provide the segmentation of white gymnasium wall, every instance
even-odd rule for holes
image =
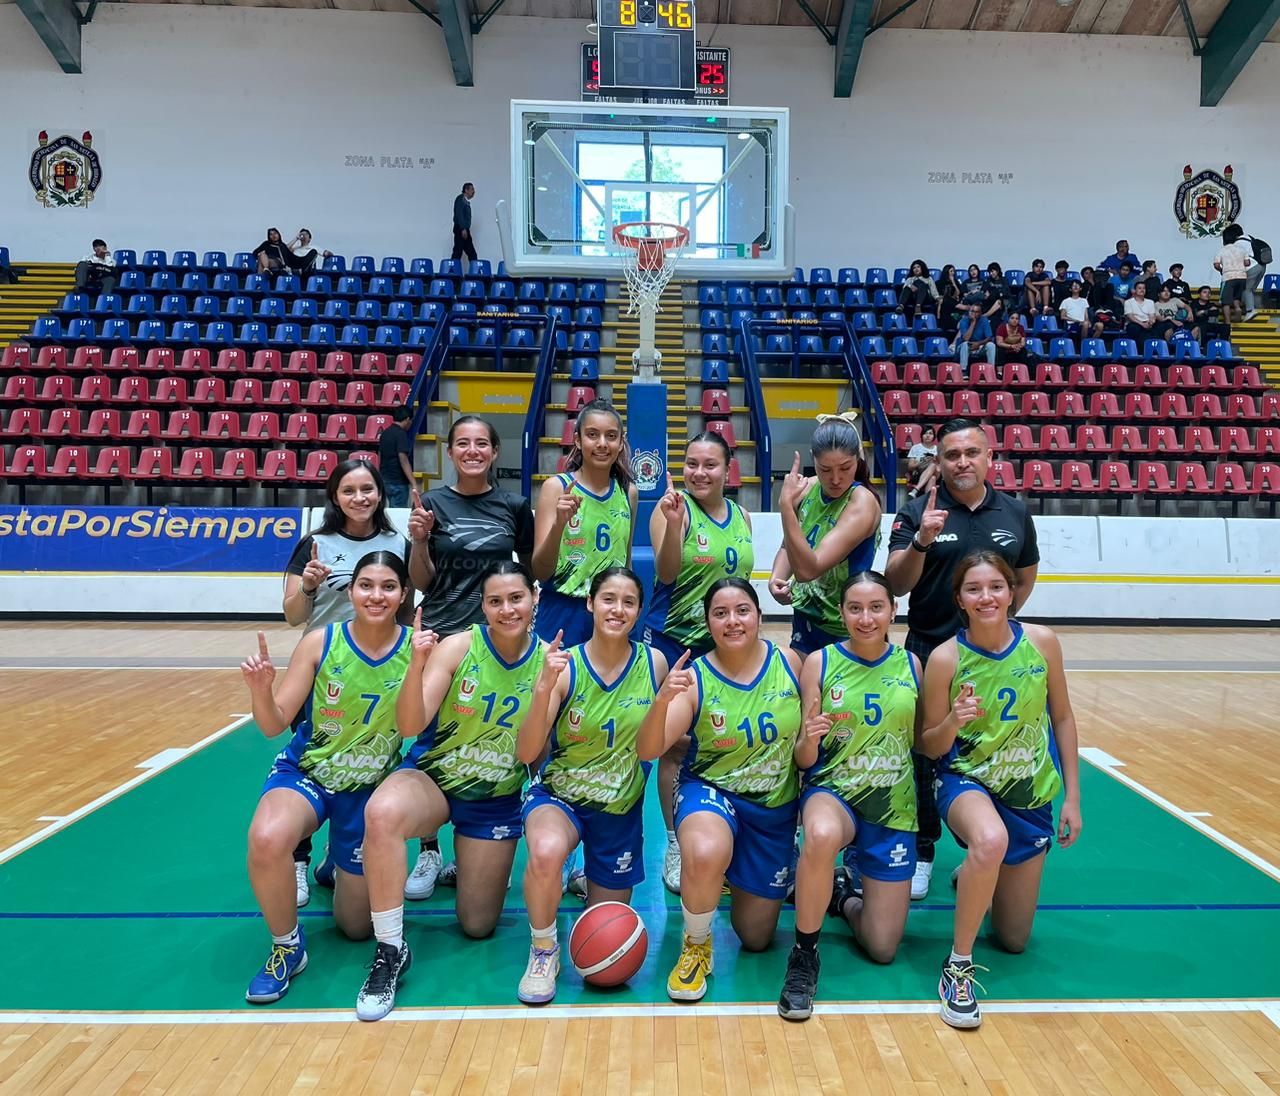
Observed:
[[[16,6],[0,4],[0,239],[20,258],[76,258],[95,234],[118,246],[237,250],[254,246],[269,223],[289,232],[305,222],[325,246],[347,253],[439,255],[448,248],[450,203],[464,178],[477,182],[477,237],[483,253],[497,255],[492,209],[508,180],[507,101],[513,97],[572,98],[582,23],[499,16],[475,40],[476,89],[454,87],[440,29],[419,14],[104,3],[84,32],[84,76],[61,74]],[[1280,95],[1280,46],[1263,44],[1217,109],[1198,107],[1199,67],[1182,39],[880,30],[867,41],[852,100],[832,99],[832,52],[812,28],[704,27],[701,37],[734,48],[734,101],[792,108],[792,194],[798,213],[798,263],[900,266],[919,253],[934,262],[994,259],[1024,267],[1034,255],[1094,263],[1123,234],[1142,257],[1185,261],[1191,281],[1209,278],[1214,244],[1180,237],[1171,200],[1183,165],[1234,167],[1244,198],[1242,223],[1273,240],[1280,231],[1280,147],[1272,138]],[[89,211],[42,209],[35,201],[24,170],[39,130],[94,133],[104,164],[105,185]],[[409,157],[414,168],[383,167],[383,157]],[[956,183],[929,183],[929,172],[955,173]],[[347,156],[372,156],[375,167],[347,166]],[[991,173],[993,183],[964,182],[965,173]]]

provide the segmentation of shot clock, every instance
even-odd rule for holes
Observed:
[[[696,10],[694,0],[598,0],[597,19],[599,34],[599,95],[633,92],[663,92],[695,94],[697,85]]]
[[[600,49],[595,43],[582,43],[581,48],[581,98],[585,101],[657,100],[688,101],[700,106],[711,106],[728,103],[730,95],[731,51],[728,47],[696,47],[695,86],[691,100],[687,92],[656,89],[615,89],[611,92],[602,89],[600,75]]]

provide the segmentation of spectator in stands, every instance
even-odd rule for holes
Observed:
[[[1153,329],[1156,323],[1156,315],[1155,302],[1146,299],[1146,284],[1138,281],[1133,287],[1132,295],[1125,301],[1124,312],[1126,323],[1126,335],[1137,340],[1140,347],[1143,340],[1149,337],[1156,337]]]
[[[282,239],[279,229],[272,227],[267,230],[266,239],[254,249],[253,255],[257,263],[257,269],[259,273],[269,274],[274,272],[283,273],[290,269],[293,255]]]
[[[1231,225],[1223,233],[1223,246],[1216,255],[1213,265],[1222,275],[1220,298],[1223,324],[1230,326],[1234,306],[1243,313],[1244,292],[1247,282],[1249,268],[1252,264],[1252,252],[1249,244],[1241,242],[1243,231],[1238,225]]]
[[[465,254],[469,260],[476,261],[477,255],[472,236],[472,219],[471,200],[476,192],[473,183],[468,182],[463,185],[461,192],[455,198],[453,213],[453,229],[454,243],[451,258],[456,261]]]
[[[1169,278],[1164,281],[1162,288],[1168,288],[1173,298],[1184,301],[1190,306],[1192,295],[1189,284],[1182,279],[1183,263],[1173,263],[1169,269]]]
[[[1192,337],[1203,344],[1213,338],[1229,338],[1230,332],[1229,326],[1219,323],[1220,312],[1212,297],[1212,288],[1206,284],[1198,288],[1196,299],[1192,303]]]
[[[77,290],[105,294],[113,294],[117,283],[114,258],[110,253],[104,240],[95,238],[92,243],[92,250],[77,265],[75,273],[75,286]]]
[[[1156,323],[1151,333],[1152,337],[1171,340],[1178,331],[1189,330],[1191,326],[1191,312],[1186,302],[1174,298],[1170,289],[1162,285],[1155,303]]]
[[[990,322],[983,312],[981,304],[972,304],[968,306],[967,314],[960,322],[956,339],[951,348],[951,352],[955,354],[967,380],[969,358],[971,354],[982,354],[990,364],[995,365],[996,353]]]
[[[927,425],[922,432],[920,440],[910,447],[907,455],[909,491],[908,498],[914,498],[920,494],[928,491],[937,478],[937,451],[936,432],[933,427]]]
[[[1071,296],[1072,279],[1068,278],[1069,264],[1066,260],[1059,260],[1055,265],[1055,275],[1050,284],[1050,296],[1051,314],[1056,315],[1060,313],[1062,303]]]
[[[1029,315],[1051,315],[1053,311],[1052,302],[1051,284],[1053,280],[1048,273],[1045,259],[1034,259],[1030,270],[1025,274],[1023,289],[1023,303]]]
[[[932,311],[936,308],[940,298],[938,287],[931,276],[927,264],[920,258],[910,264],[908,275],[899,290],[897,312],[904,312],[909,320],[927,310]]]
[[[1119,271],[1121,266],[1127,262],[1134,269],[1138,269],[1140,262],[1137,256],[1132,254],[1127,240],[1121,239],[1116,242],[1116,252],[1100,262],[1099,267],[1111,272]]]
[[[1125,260],[1121,265],[1118,271],[1110,276],[1109,281],[1116,301],[1122,307],[1132,295],[1135,286],[1139,280],[1134,265]]]
[[[940,327],[949,330],[955,329],[957,316],[961,308],[961,300],[964,295],[964,288],[957,276],[955,264],[946,264],[942,269],[938,285],[939,295],[937,315]]]
[[[1059,306],[1059,315],[1066,331],[1070,334],[1079,338],[1090,337],[1101,337],[1103,324],[1095,318],[1089,306],[1088,300],[1083,296],[1083,284],[1078,280],[1072,279],[1069,284],[1071,293]]]
[[[1243,294],[1244,321],[1254,319],[1256,312],[1256,292],[1266,272],[1271,250],[1270,245],[1263,241],[1245,235],[1240,225],[1236,224],[1228,227],[1223,234],[1224,243],[1228,242],[1229,234],[1235,241],[1237,246],[1246,250],[1251,261],[1247,270],[1246,283]]]
[[[393,422],[384,429],[379,437],[379,465],[384,484],[388,508],[405,508],[409,506],[411,488],[415,481],[412,462],[413,456],[413,441],[408,432],[414,416],[412,407],[399,405],[392,412]]]
[[[1121,313],[1121,307],[1117,302],[1107,274],[1104,270],[1085,266],[1081,272],[1084,283],[1084,292],[1095,321],[1105,326],[1118,325]]]
[[[990,262],[987,269],[987,277],[984,283],[984,294],[982,304],[982,314],[993,323],[997,322],[1004,313],[1008,288],[1003,271],[998,263]]]
[[[1146,285],[1146,298],[1155,302],[1163,285],[1163,280],[1158,273],[1156,261],[1148,260],[1142,264],[1141,273],[1138,278]]]
[[[301,227],[289,246],[291,256],[288,262],[291,268],[301,274],[311,273],[316,267],[321,258],[331,257],[332,252],[328,250],[320,250],[313,246],[311,230]]]
[[[1004,323],[1000,324],[996,331],[995,342],[998,361],[1002,364],[1014,361],[1026,361],[1026,329],[1023,323],[1021,314],[1015,311],[1009,313]]]
[[[962,283],[961,309],[957,320],[962,322],[970,305],[976,304],[980,305],[985,298],[986,282],[982,274],[981,268],[976,264],[970,264],[967,269],[967,277]]]

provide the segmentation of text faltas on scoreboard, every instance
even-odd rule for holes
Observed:
[[[645,102],[651,104],[689,104],[712,107],[730,102],[731,50],[727,47],[696,47],[695,88],[692,97],[683,94],[654,91],[643,93],[601,95],[600,90],[599,46],[594,43],[581,43],[581,100],[589,102]]]

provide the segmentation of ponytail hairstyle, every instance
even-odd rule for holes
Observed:
[[[500,438],[493,424],[488,420],[474,414],[464,414],[455,419],[449,428],[446,445],[447,449],[452,449],[458,427],[465,425],[478,424],[486,428],[494,455],[494,460],[489,467],[487,478],[490,486],[495,487],[499,484],[496,469],[496,460],[501,448]]]
[[[610,471],[611,477],[625,490],[630,488],[634,480],[631,468],[630,450],[626,439],[625,428],[620,414],[609,401],[597,398],[584,405],[579,411],[575,420],[573,439],[573,446],[566,460],[566,470],[572,472],[581,468],[584,462],[580,434],[582,424],[587,416],[597,414],[610,416],[616,421],[621,437],[621,446],[617,457]]]
[[[760,605],[757,593],[749,582],[739,577],[725,577],[715,581],[706,592],[703,599],[704,619],[708,619],[712,602],[717,594],[726,589],[735,590],[746,595],[759,613]]]
[[[352,573],[351,585],[353,587],[361,572],[365,569],[372,566],[384,566],[393,571],[403,589],[408,589],[410,585],[409,573],[401,555],[390,551],[378,550],[366,554],[359,559]]]
[[[644,593],[643,584],[640,578],[629,566],[615,565],[604,569],[596,574],[592,579],[589,588],[588,597],[594,599],[604,584],[609,580],[616,577],[624,578],[630,581],[635,585],[638,596],[638,607],[643,609],[644,601]]]
[[[860,413],[854,408],[835,415],[818,415],[818,425],[811,438],[811,454],[815,458],[826,452],[839,452],[857,458],[854,476],[855,482],[871,488],[870,472],[862,451],[862,440],[856,423]]]
[[[865,569],[849,576],[841,587],[839,603],[843,608],[844,599],[851,588],[862,583],[870,583],[880,586],[884,590],[890,604],[896,611],[897,599],[887,578],[883,573],[869,569]],[[884,636],[885,641],[889,643],[889,635],[887,631]]]
[[[483,596],[483,589],[489,580],[495,577],[514,575],[519,576],[531,594],[535,592],[534,581],[532,574],[524,565],[514,560],[500,560],[491,566],[486,572],[482,582],[481,591]]]

